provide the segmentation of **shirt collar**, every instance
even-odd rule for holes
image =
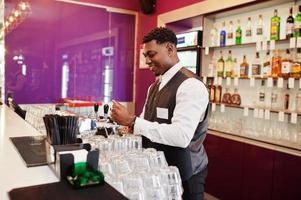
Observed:
[[[180,61],[177,63],[169,69],[164,74],[159,76],[159,81],[161,82],[160,85],[159,89],[160,89],[175,75],[182,67],[183,66],[181,62]]]

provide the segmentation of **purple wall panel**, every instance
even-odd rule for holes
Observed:
[[[48,0],[49,1],[32,1],[31,7],[32,12],[26,20],[14,30],[6,36],[5,41],[7,51],[6,58],[6,81],[7,91],[13,91],[15,99],[19,103],[49,103],[58,102],[61,96],[62,67],[64,63],[68,65],[69,69],[69,77],[67,97],[94,100],[103,100],[104,96],[104,69],[107,65],[113,72],[112,98],[122,101],[132,101],[134,46],[134,41],[135,17],[132,15],[109,13],[105,9],[81,6]],[[15,55],[24,57],[23,64],[26,64],[26,75],[21,74],[22,64],[17,64],[17,60],[12,60]],[[104,54],[102,49],[107,47],[113,47],[113,55]],[[112,34],[109,33],[109,25],[112,30]]]

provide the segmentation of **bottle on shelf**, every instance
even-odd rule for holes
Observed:
[[[256,52],[256,55],[254,60],[253,60],[251,72],[250,76],[256,77],[260,77],[261,76],[262,62],[259,55],[259,52]]]
[[[265,79],[266,78],[271,76],[271,61],[270,52],[269,49],[266,53],[266,55],[264,59],[262,70],[262,75]]]
[[[296,55],[295,53],[295,58],[293,63],[292,65],[291,72],[290,76],[294,78],[300,78],[301,76],[301,48],[298,48],[297,51]]]
[[[263,23],[263,19],[261,13],[258,18],[258,21],[256,31],[257,41],[263,41],[263,33],[264,35],[263,31],[263,27],[264,27]]]
[[[295,22],[294,27],[295,37],[301,37],[301,5],[299,5],[298,9],[299,11],[295,17],[294,20],[294,24]]]
[[[229,50],[228,55],[228,57],[226,61],[225,73],[225,77],[231,77],[232,75],[233,66],[233,62],[231,52],[231,50]]]
[[[289,99],[289,94],[285,94],[284,97],[284,109],[287,110],[289,109],[289,102],[290,104]]]
[[[218,59],[217,68],[217,77],[223,77],[224,75],[225,62],[224,61],[222,51],[220,51],[220,55],[221,54],[219,61]]]
[[[237,20],[237,27],[235,35],[235,44],[237,45],[241,44],[242,40],[242,30],[240,24],[240,20]]]
[[[221,103],[222,88],[221,84],[220,86],[219,84],[216,88],[215,86],[215,102],[217,103]]]
[[[245,39],[245,43],[251,43],[252,41],[252,26],[251,17],[248,17],[247,25],[246,26]]]
[[[232,104],[231,99],[231,95],[229,91],[229,88],[226,88],[226,91],[223,95],[222,99],[222,103],[226,104],[230,104],[228,105]]]
[[[234,36],[233,31],[233,23],[231,20],[229,23],[229,27],[227,33],[227,40],[226,38],[227,45],[233,45],[234,43],[234,39],[233,41]]]
[[[261,87],[259,92],[258,101],[258,106],[262,108],[266,107],[265,106],[265,95],[266,97],[265,92],[265,80],[261,80]]]
[[[238,88],[235,88],[234,90],[234,94],[232,94],[231,99],[231,103],[235,105],[240,106],[241,104],[241,97],[238,92]]]
[[[212,81],[211,80],[208,87],[209,93],[209,100],[210,102],[214,102],[215,100],[215,88],[216,88],[214,84],[213,86],[213,78]]]
[[[293,15],[293,9],[291,6],[290,10],[289,15],[286,20],[286,39],[290,39],[290,38],[294,37],[294,19],[292,15]]]
[[[280,76],[287,79],[290,75],[292,66],[292,61],[291,54],[289,48],[288,50],[287,48],[286,53],[283,59],[282,58],[281,67],[281,71]]]
[[[278,94],[276,92],[272,92],[271,95],[271,109],[277,109],[278,107],[277,108]]]
[[[281,56],[279,55],[279,51],[277,48],[274,52],[274,56],[272,58],[272,77],[278,77],[281,71]]]
[[[210,39],[211,39],[210,41],[210,45],[211,47],[218,46],[218,31],[216,27],[217,26],[213,26],[213,27],[210,32]]]
[[[215,77],[216,73],[216,59],[213,58],[209,64],[208,66],[207,77]]]
[[[270,39],[273,40],[279,40],[280,38],[280,23],[281,19],[278,15],[278,12],[276,8],[274,11],[274,15],[271,19],[271,24],[270,35]]]
[[[225,22],[222,23],[222,28],[220,34],[220,46],[223,47],[226,45],[226,33]]]
[[[296,95],[296,107],[295,107],[297,112],[301,113],[301,89],[299,89],[299,91]]]
[[[248,76],[249,69],[249,65],[247,61],[246,55],[243,56],[243,61],[240,65],[240,77],[243,78],[247,78]]]
[[[234,78],[235,77],[239,77],[240,75],[240,66],[238,65],[237,60],[235,57],[233,60],[232,76]]]

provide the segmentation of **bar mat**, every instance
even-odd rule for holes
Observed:
[[[46,153],[45,144],[45,137],[41,136],[25,136],[23,137],[10,137],[10,139],[14,145],[25,162],[27,167],[32,167],[36,166],[47,165]]]
[[[128,199],[108,184],[106,182],[102,185],[93,186],[80,189],[76,190],[71,187],[65,180],[60,182],[40,185],[21,188],[14,189],[9,192],[9,196],[11,200],[25,200],[23,199],[32,200],[70,200],[111,200],[126,200]]]

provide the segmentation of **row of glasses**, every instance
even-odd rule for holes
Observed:
[[[122,136],[116,135],[111,135],[107,138],[96,135],[88,135],[91,137],[85,137],[85,142],[89,142],[92,146],[92,148],[99,149],[100,153],[99,162],[99,168],[105,175],[105,179],[110,185],[130,199],[145,200],[151,200],[180,199],[183,192],[182,185],[178,169],[176,167],[168,166],[163,152],[151,148],[149,149],[142,149],[142,137],[130,134],[127,134]]]
[[[46,114],[54,114],[55,112],[55,105],[53,104],[32,104],[24,107],[24,108],[26,111],[26,113],[25,120],[36,129],[43,134],[47,135],[46,134],[46,130],[43,118]]]

